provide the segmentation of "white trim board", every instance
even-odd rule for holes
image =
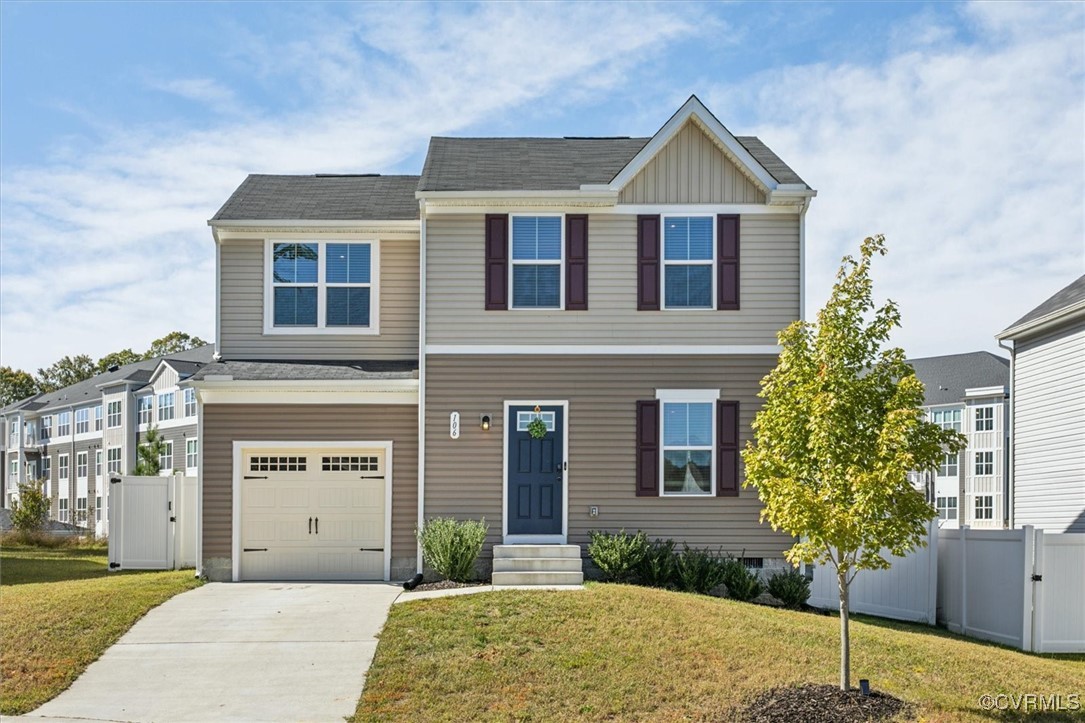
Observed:
[[[570,480],[568,460],[569,456],[569,400],[504,400],[502,422],[502,536],[503,544],[567,544],[568,536],[568,504]],[[558,406],[563,408],[563,450],[562,529],[561,535],[508,535],[508,454],[509,412],[511,406],[536,406]]]
[[[336,448],[383,449],[385,454],[385,496],[384,507],[385,521],[383,575],[385,582],[390,580],[392,525],[393,459],[393,441],[387,441],[288,441],[243,441],[235,440],[233,444],[232,459],[231,574],[232,582],[240,582],[241,529],[240,524],[242,463],[243,451],[273,448],[280,449],[311,449]]]
[[[744,355],[779,355],[782,350],[778,345],[597,345],[587,344],[542,345],[534,344],[517,345],[461,344],[426,344],[423,354],[436,355],[533,355],[537,356],[556,355],[688,355],[725,356]]]

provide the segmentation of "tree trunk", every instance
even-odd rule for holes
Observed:
[[[849,593],[846,570],[838,570],[839,605],[840,615],[840,688],[844,691],[850,690],[850,648],[849,625]]]

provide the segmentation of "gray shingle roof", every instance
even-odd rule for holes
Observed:
[[[419,176],[279,175],[249,175],[213,217],[211,221],[246,220],[411,220],[419,218],[419,207],[414,195],[418,184]]]
[[[1083,275],[1059,291],[1009,326],[1008,329],[1024,325],[1068,308],[1085,300],[1085,275]]]
[[[189,379],[200,382],[210,376],[229,376],[236,381],[309,381],[342,380],[408,379],[418,378],[418,360],[386,361],[375,361],[359,360],[344,362],[270,361],[247,361],[220,361],[206,365]]]
[[[985,351],[907,360],[915,371],[917,376],[925,384],[925,405],[949,404],[959,402],[964,398],[966,389],[1000,386],[1007,386],[1009,382],[1009,360]]]
[[[433,137],[418,186],[419,191],[578,190],[582,184],[605,184],[610,182],[651,139],[646,138],[463,138]],[[755,136],[736,138],[779,183],[804,183],[800,177]]]

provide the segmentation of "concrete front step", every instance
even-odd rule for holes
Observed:
[[[529,558],[494,558],[493,563],[493,572],[526,572],[530,571],[543,572],[582,572],[582,562],[580,558],[562,557],[533,557]]]
[[[579,585],[583,583],[583,572],[575,572],[506,571],[502,572],[494,571],[492,575],[492,583],[495,588],[506,586],[528,586]]]
[[[493,550],[494,559],[511,558],[574,558],[578,560],[581,558],[581,550],[579,545],[517,544],[513,545],[494,545]]]

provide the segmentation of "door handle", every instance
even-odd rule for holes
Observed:
[[[312,527],[313,519],[310,515],[309,520],[309,534],[312,534]]]

